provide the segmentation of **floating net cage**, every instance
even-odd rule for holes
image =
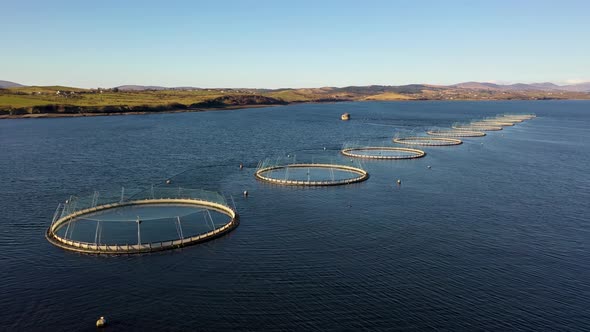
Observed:
[[[431,130],[427,131],[427,134],[432,136],[451,137],[481,137],[486,136],[486,133],[481,131],[458,130],[448,129],[446,130]]]
[[[495,126],[503,127],[510,126],[514,126],[514,122],[504,122],[500,120],[488,119],[482,119],[484,120],[475,121],[471,123],[471,125],[482,126],[492,126],[497,127]]]
[[[503,114],[497,116],[498,119],[502,118],[503,119],[522,120],[529,120],[537,117],[536,116],[535,114]]]
[[[361,163],[353,159],[348,160],[341,157],[316,155],[314,156],[305,155],[307,156],[288,154],[290,155],[264,159],[258,165],[254,176],[259,180],[280,185],[311,186],[329,186],[350,184],[364,181],[368,179],[369,175],[363,168]]]
[[[518,123],[535,118],[537,116],[533,114],[502,114],[491,118],[485,120],[504,122],[513,123]]]
[[[460,139],[445,137],[399,137],[393,139],[393,142],[401,144],[409,145],[428,146],[449,146],[462,144],[462,141]]]
[[[470,123],[468,124],[456,124],[452,125],[452,128],[457,130],[478,131],[497,131],[502,130],[502,127],[489,124],[490,125],[480,124],[474,124]]]
[[[427,154],[421,150],[408,148],[387,146],[362,146],[355,144],[349,144],[344,145],[341,151],[342,154],[348,157],[372,159],[390,160],[413,159],[424,157]]]
[[[480,120],[476,120],[469,123],[456,123],[451,127],[455,130],[474,131],[498,131],[503,129],[503,127],[513,126],[516,124],[537,117],[533,114],[504,114],[502,115],[498,115],[494,117],[485,118]]]
[[[526,121],[521,119],[505,118],[493,118],[491,119],[486,119],[483,121],[493,121],[495,122],[500,121],[502,122],[515,124],[520,123]]]
[[[230,206],[225,198],[216,192],[193,189],[165,187],[152,188],[145,190],[127,190],[123,187],[120,192],[96,192],[88,196],[72,196],[65,202],[58,205],[51,224],[46,233],[46,238],[53,244],[64,249],[83,253],[104,254],[130,254],[145,253],[173,249],[206,241],[227,233],[237,227],[239,220],[237,212]]]

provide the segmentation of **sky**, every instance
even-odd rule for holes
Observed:
[[[502,83],[551,81],[560,84],[590,81],[590,1],[451,1],[373,1],[369,0],[223,1],[150,1],[110,1],[26,1],[0,0],[0,79],[28,85],[62,85],[82,87],[112,87],[127,84],[173,86],[262,88],[368,85],[398,85],[415,83],[450,84],[468,81],[482,81]]]

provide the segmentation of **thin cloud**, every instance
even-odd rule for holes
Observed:
[[[499,80],[487,80],[483,82],[486,82],[501,85],[507,85],[515,83],[511,81]]]
[[[590,81],[590,79],[568,79],[562,82],[569,84],[576,84],[588,82]]]

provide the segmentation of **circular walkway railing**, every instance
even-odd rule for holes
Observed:
[[[452,138],[432,137],[406,137],[404,138],[395,138],[393,141],[396,143],[411,145],[432,146],[447,146],[463,144],[461,140]]]
[[[389,160],[408,159],[412,159],[424,157],[426,154],[424,151],[416,149],[405,148],[395,147],[385,147],[370,146],[366,147],[362,147],[346,148],[341,150],[341,154],[351,157],[373,159],[385,159]]]
[[[255,176],[257,179],[268,182],[281,185],[310,186],[330,186],[351,184],[364,181],[368,179],[369,175],[364,169],[349,166],[336,164],[289,164],[287,165],[277,165],[261,168],[256,171]],[[286,171],[290,168],[326,169],[344,171],[352,174],[352,177],[344,179],[312,180],[299,180],[293,179],[272,177],[272,175],[267,175],[277,170],[282,170]]]
[[[120,203],[113,203],[82,209],[66,215],[54,221],[47,230],[45,235],[49,242],[61,248],[72,251],[84,253],[99,254],[136,254],[153,252],[178,248],[207,241],[227,233],[234,229],[239,223],[239,216],[233,209],[225,205],[200,199],[180,198],[157,198],[155,199],[146,199],[127,201]],[[129,206],[162,205],[162,204],[179,205],[192,205],[203,208],[214,210],[230,217],[230,220],[222,226],[214,229],[208,232],[188,237],[184,237],[172,240],[155,242],[131,244],[114,244],[108,245],[104,244],[84,242],[66,238],[58,235],[57,231],[67,223],[74,223],[79,219],[87,215],[93,214],[97,212]]]
[[[430,130],[432,131],[427,131],[427,134],[433,136],[454,137],[482,137],[487,135],[483,132],[479,131],[457,130]]]

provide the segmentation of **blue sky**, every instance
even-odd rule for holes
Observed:
[[[0,0],[0,79],[31,85],[64,85],[86,87],[110,87],[125,84],[214,87],[313,87],[382,84],[395,85],[414,83],[450,84],[464,81],[533,82],[549,81],[560,83],[590,81],[590,1],[265,1],[110,1],[22,1]]]

